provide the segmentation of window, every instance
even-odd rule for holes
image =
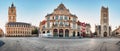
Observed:
[[[42,27],[45,28],[45,26]]]
[[[60,20],[63,20],[63,16],[60,16]]]
[[[50,25],[50,22],[47,22],[47,26],[49,29]]]
[[[65,26],[69,26],[68,22],[65,22]]]
[[[58,22],[55,22],[55,26],[58,26]]]
[[[107,23],[107,17],[104,17],[103,21],[105,22],[103,23]]]
[[[50,17],[47,17],[47,20],[50,20]]]
[[[78,29],[80,29],[80,26],[78,24]]]
[[[73,21],[76,21],[76,18],[73,18]]]
[[[68,20],[67,16],[65,16],[65,20]]]
[[[104,30],[106,31],[107,30],[107,26],[104,26]]]
[[[76,27],[76,24],[73,24],[73,29],[77,28]]]
[[[60,26],[63,26],[63,22],[60,22]]]
[[[58,16],[57,17],[56,15],[55,20],[58,20]]]

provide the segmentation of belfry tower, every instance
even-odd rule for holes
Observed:
[[[8,22],[16,22],[16,8],[12,2],[12,5],[9,7],[8,12]]]
[[[110,30],[109,25],[109,13],[108,8],[106,8],[102,6],[101,10],[101,14],[100,19],[101,17],[100,21],[101,29],[101,37],[106,37],[110,36],[110,32],[109,28]]]

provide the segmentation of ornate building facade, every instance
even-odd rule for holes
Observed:
[[[97,29],[95,29],[97,33],[97,36],[104,37],[109,37],[111,34],[111,27],[109,25],[109,12],[108,8],[106,8],[102,6],[101,11],[100,23],[101,24],[94,27]]]
[[[40,32],[41,34],[50,33],[54,35],[52,36],[59,37],[77,37],[75,36],[79,37],[80,36],[82,32],[81,31],[81,23],[79,21],[77,16],[70,13],[69,9],[68,9],[64,6],[65,5],[61,3],[55,10],[54,8],[54,12],[45,16],[45,21],[44,19],[41,23],[40,21]]]
[[[6,34],[4,35],[9,36],[31,36],[32,34],[31,35],[32,29],[31,28],[31,24],[27,23],[20,22],[16,22],[16,8],[12,2],[12,4],[10,8],[9,6],[8,15],[8,21],[5,26],[6,30]]]

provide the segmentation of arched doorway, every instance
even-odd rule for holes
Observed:
[[[73,37],[75,37],[75,30],[73,33]]]
[[[59,37],[63,37],[63,29],[59,29]]]
[[[67,28],[65,31],[65,37],[69,37],[69,30]]]
[[[45,34],[45,31],[43,31],[43,34]]]
[[[57,34],[58,30],[56,29],[54,29],[53,32],[53,36],[58,36],[58,32]]]
[[[78,38],[80,35],[79,31],[77,34]]]
[[[104,32],[104,37],[107,37],[107,32]]]
[[[49,29],[47,32],[48,33],[50,33]]]

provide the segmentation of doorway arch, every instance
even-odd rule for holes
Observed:
[[[57,34],[58,30],[56,29],[54,29],[53,32],[53,36],[58,36],[58,32]]]
[[[75,33],[76,34],[74,30],[73,35],[73,37],[75,37]]]
[[[107,37],[107,32],[104,32],[104,37]]]
[[[63,29],[59,29],[59,37],[63,37]]]
[[[65,37],[69,37],[69,30],[67,28],[65,31]]]
[[[80,33],[78,31],[77,34],[78,38],[80,35]]]

